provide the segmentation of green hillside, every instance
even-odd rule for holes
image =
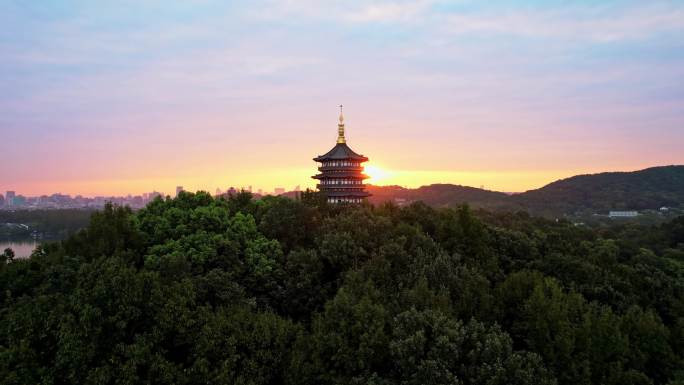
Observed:
[[[413,189],[408,189],[396,186],[369,186],[369,191],[374,195],[369,199],[376,204],[388,201],[410,202],[421,201],[436,207],[452,207],[466,202],[476,208],[510,211],[525,210],[537,215],[558,216],[580,212],[595,213],[606,213],[611,210],[635,210],[658,209],[662,207],[684,207],[684,166],[662,166],[631,172],[610,172],[588,175],[579,175],[551,183],[541,188],[512,195],[470,187],[446,184],[436,184]]]
[[[655,167],[633,172],[610,172],[588,175],[579,175],[551,183],[539,189],[529,191],[511,197],[511,201],[519,204],[534,212],[573,213],[580,210],[590,210],[596,212],[606,212],[610,210],[634,210],[657,209],[663,206],[670,206],[679,207],[684,205],[684,166]]]

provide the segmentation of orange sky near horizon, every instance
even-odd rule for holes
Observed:
[[[245,170],[240,174],[234,174],[229,178],[219,175],[203,175],[174,178],[170,177],[127,179],[100,179],[34,182],[15,187],[17,193],[29,196],[48,195],[58,193],[91,197],[96,196],[114,196],[139,195],[149,192],[156,191],[173,196],[176,186],[183,186],[186,191],[207,191],[213,194],[218,187],[225,192],[229,187],[246,188],[252,185],[253,193],[262,188],[265,193],[272,193],[275,187],[282,187],[289,191],[293,190],[297,185],[303,190],[307,188],[315,189],[315,181],[309,177],[317,172],[313,163],[311,169],[300,169],[290,170],[282,169],[260,170]],[[533,171],[466,171],[394,170],[368,163],[367,174],[371,177],[366,183],[377,185],[397,185],[410,188],[415,188],[425,185],[440,183],[455,184],[504,192],[520,192],[541,187],[556,180],[580,174],[599,172],[604,170],[581,170],[571,171],[565,170]],[[612,171],[633,171],[637,169],[611,170]]]

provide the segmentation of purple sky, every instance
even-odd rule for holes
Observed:
[[[381,2],[253,1],[240,5],[217,1],[46,1],[0,1],[0,135],[5,153],[0,168],[0,191],[15,190],[29,195],[55,192],[93,194],[137,193],[154,189],[170,193],[176,185],[205,190],[252,185],[256,188],[311,186],[316,164],[310,159],[334,146],[338,104],[345,104],[348,144],[371,159],[372,183],[414,186],[439,182],[471,185],[506,191],[523,191],[574,174],[684,163],[684,2],[634,1],[577,2],[545,1],[385,1]]]

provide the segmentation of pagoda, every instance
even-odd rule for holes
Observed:
[[[368,158],[355,152],[346,144],[344,118],[342,111],[342,106],[340,105],[340,112],[338,128],[338,136],[336,145],[324,155],[320,155],[312,160],[322,163],[319,168],[320,174],[311,177],[318,180],[317,188],[325,194],[328,203],[360,203],[366,198],[371,195],[365,189],[364,180],[369,177],[363,173],[363,169],[362,163],[368,161]]]

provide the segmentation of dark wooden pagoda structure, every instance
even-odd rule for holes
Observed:
[[[337,144],[328,152],[313,159],[314,161],[322,163],[319,168],[320,174],[311,177],[318,180],[317,188],[325,194],[329,203],[360,203],[366,198],[371,195],[365,189],[364,180],[369,177],[363,173],[363,169],[362,163],[368,161],[368,158],[353,151],[346,143],[344,132],[345,128],[341,105],[338,129],[338,135]]]

